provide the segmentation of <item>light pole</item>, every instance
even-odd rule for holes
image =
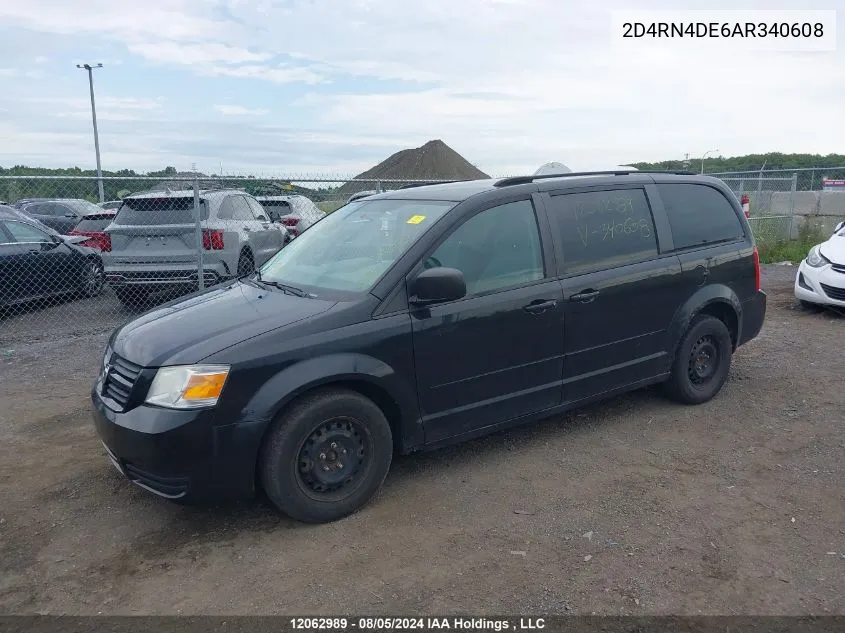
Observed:
[[[98,63],[95,67],[88,64],[77,64],[77,68],[87,70],[89,79],[89,83],[91,104],[93,124],[97,171],[99,198],[101,203],[105,201],[104,196],[98,134],[93,83],[93,69],[99,68],[103,67],[102,63]]]
[[[719,149],[713,149],[706,152],[705,152],[701,159],[701,174],[705,173],[704,172],[704,160],[707,156],[708,154],[719,151]]]

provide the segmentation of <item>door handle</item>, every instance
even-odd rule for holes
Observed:
[[[539,314],[557,306],[557,300],[544,300],[535,300],[522,308],[527,312],[533,314]]]
[[[570,299],[576,301],[584,303],[591,303],[599,294],[598,290],[587,289],[571,296]]]
[[[248,226],[244,226],[246,227],[243,227],[243,230],[247,232],[250,232],[251,230]]]

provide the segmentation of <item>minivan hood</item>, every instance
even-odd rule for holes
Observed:
[[[840,264],[845,264],[845,236],[834,236],[827,241],[820,245],[819,250],[821,254],[833,263]]]
[[[314,316],[331,308],[336,302],[290,295],[275,289],[264,289],[251,284],[237,281],[202,294],[156,308],[130,321],[115,332],[111,343],[115,353],[134,363],[148,367],[158,367],[163,365],[196,363],[214,353],[245,340]]]

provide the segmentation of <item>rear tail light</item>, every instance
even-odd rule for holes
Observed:
[[[283,218],[281,219],[281,223],[286,227],[296,227],[299,221],[298,218],[294,218],[292,217],[290,218]]]
[[[74,229],[69,232],[69,235],[90,237],[88,239],[80,243],[81,246],[92,248],[99,250],[102,252],[111,252],[111,242],[110,235],[104,232],[82,231],[78,231]]]
[[[759,253],[758,249],[755,245],[753,252],[753,256],[755,268],[755,279],[756,291],[759,292],[761,291],[761,271]]]
[[[206,250],[224,250],[223,231],[219,230],[204,229],[202,232],[202,236],[203,248]]]

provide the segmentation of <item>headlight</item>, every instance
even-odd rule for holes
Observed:
[[[102,361],[102,370],[105,370],[113,354],[113,350],[109,344],[104,353]]]
[[[826,265],[831,262],[823,256],[820,252],[820,246],[816,245],[810,250],[806,259],[807,264],[812,267],[818,268]]]
[[[164,407],[180,409],[188,409],[214,406],[217,402],[226,381],[230,368],[226,365],[195,365],[191,366],[181,366],[163,367],[158,370],[147,395],[146,403]]]

